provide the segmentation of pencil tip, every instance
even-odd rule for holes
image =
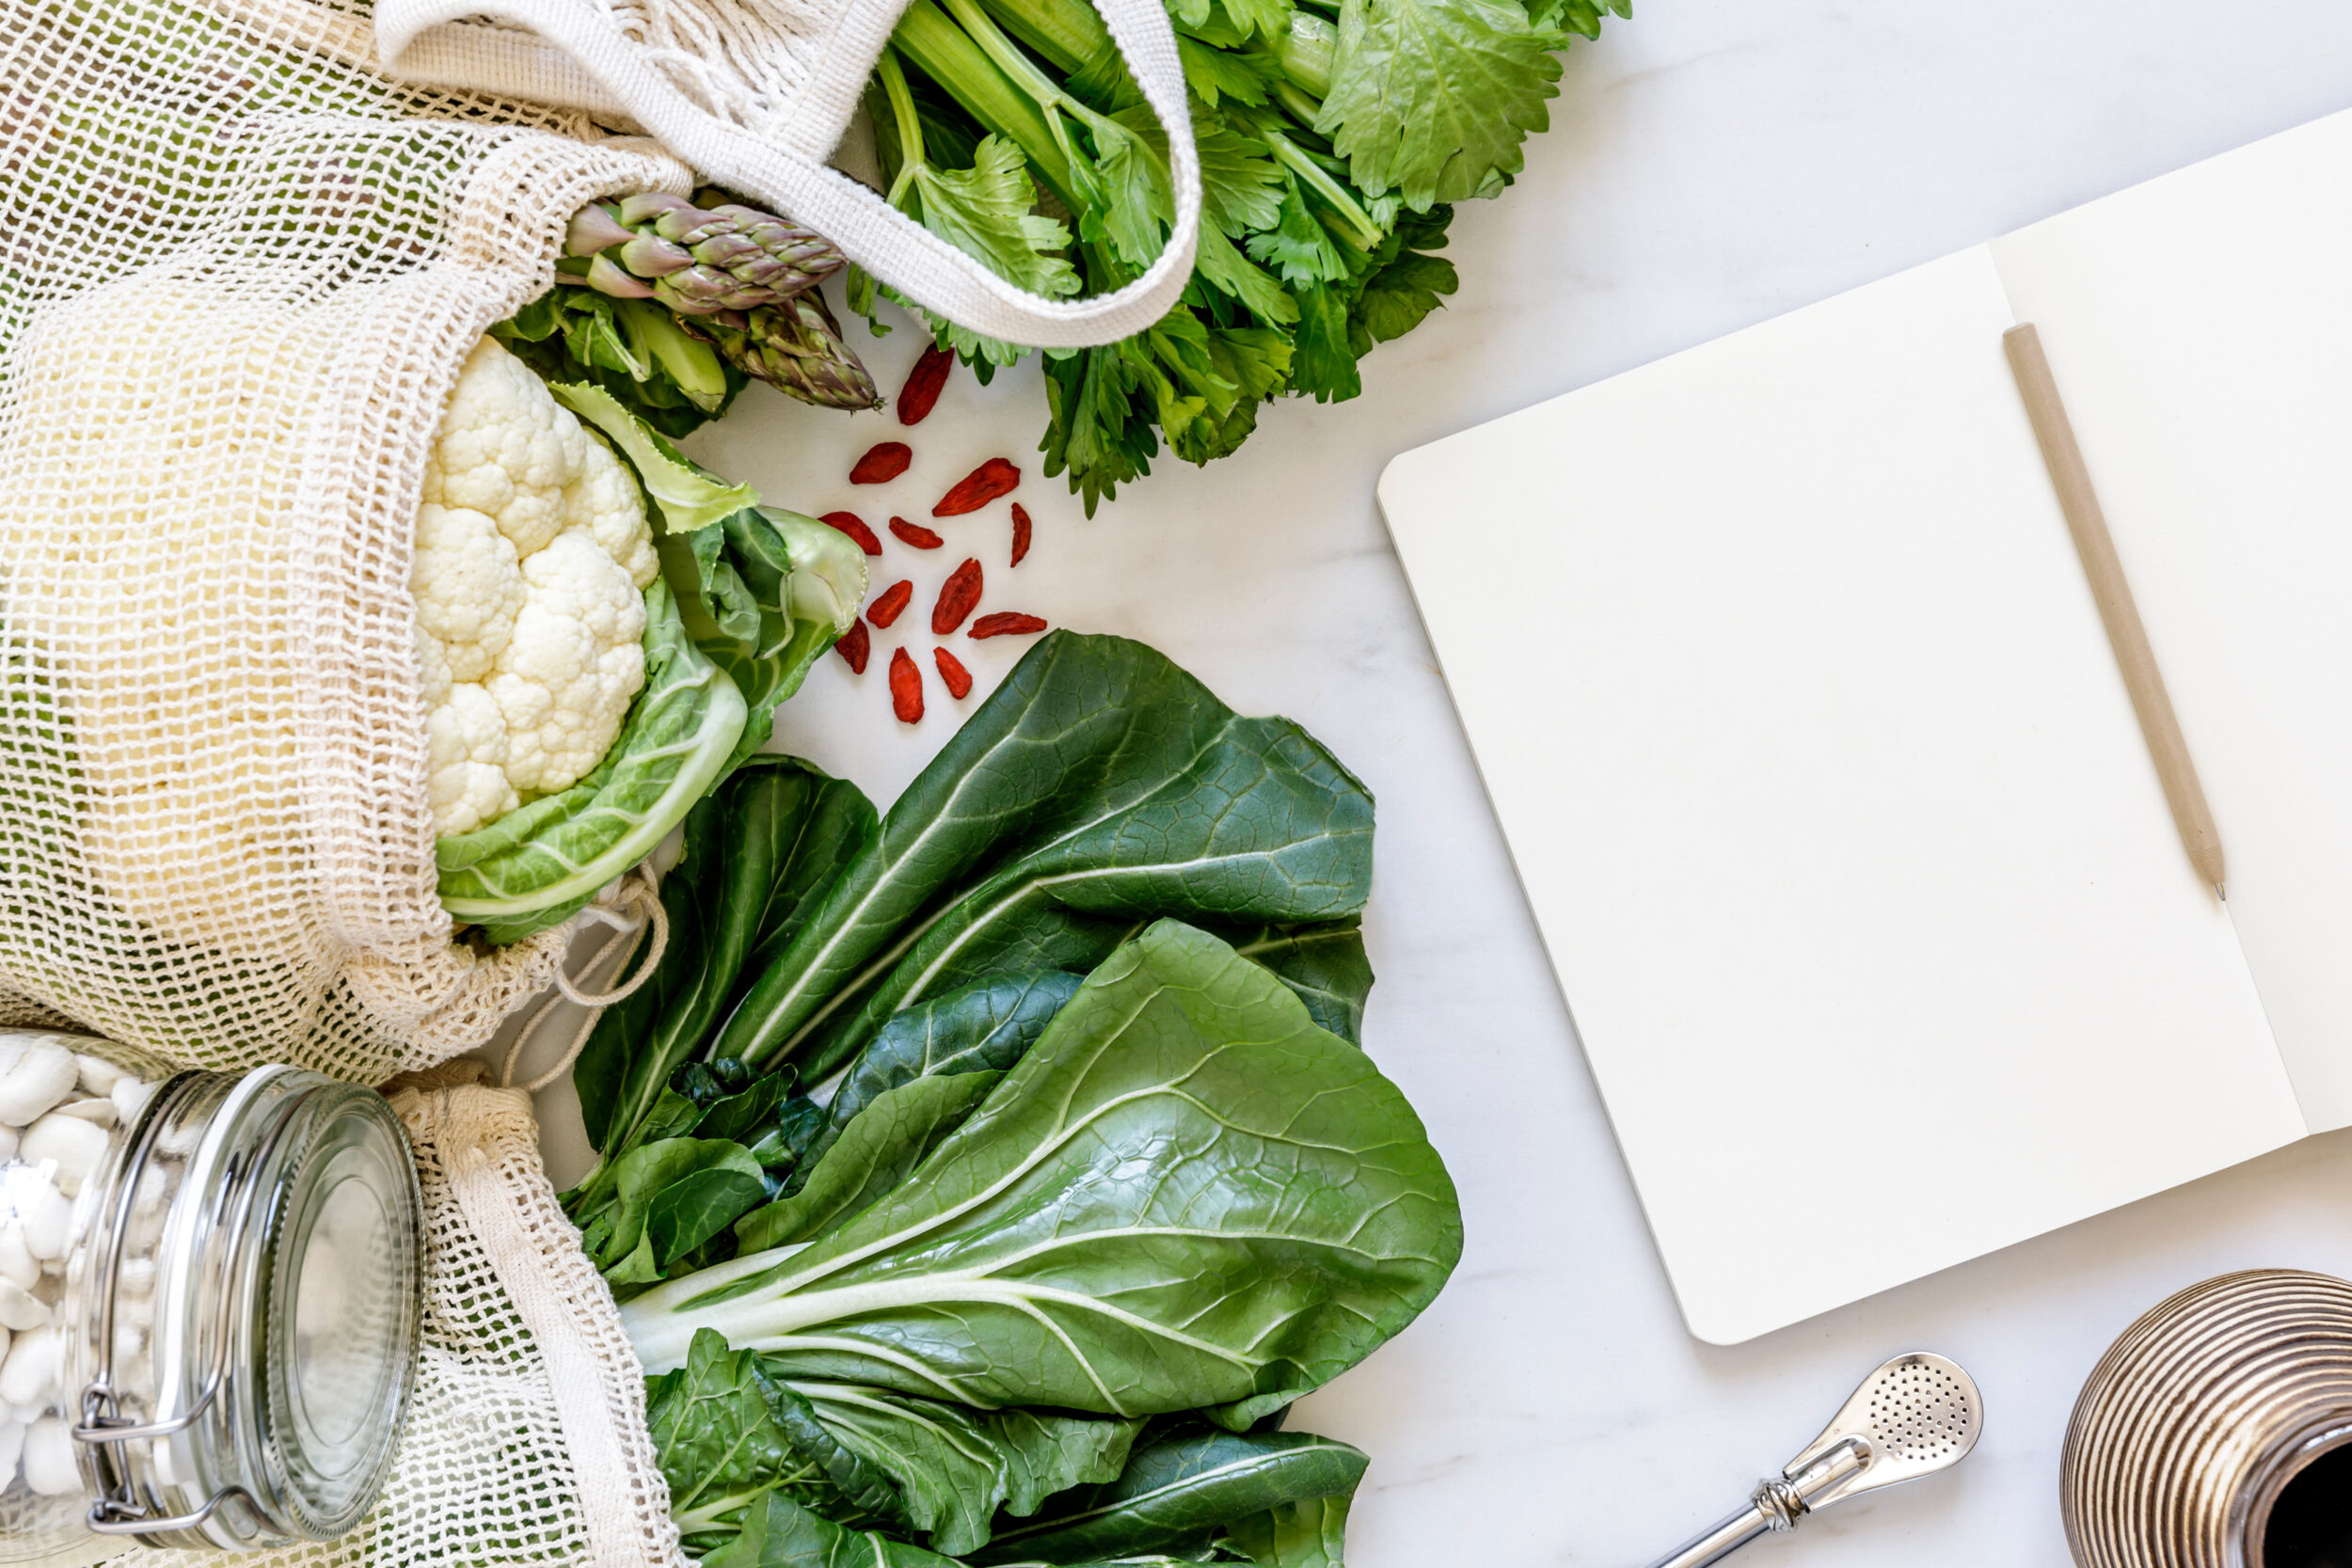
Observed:
[[[2217,881],[2214,886],[2218,899],[2226,904],[2227,897],[2225,885]]]

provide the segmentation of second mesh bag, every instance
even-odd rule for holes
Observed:
[[[566,218],[582,201],[612,191],[688,188],[688,170],[647,146],[601,139],[584,116],[399,85],[371,69],[366,19],[294,0],[221,10],[176,0],[0,0],[0,1009],[15,1019],[61,1018],[184,1064],[229,1068],[286,1059],[368,1082],[468,1050],[550,976],[565,931],[491,953],[458,944],[436,894],[421,677],[407,577],[424,458],[460,365],[485,327],[549,286]]]

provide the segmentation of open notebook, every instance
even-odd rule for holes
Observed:
[[[2352,1121],[2352,114],[2336,116],[1398,457],[1378,495],[1692,1332],[1728,1344]],[[2230,865],[2226,906],[2193,872],[2173,824],[2002,350],[2003,331],[2037,323],[2217,822]]]

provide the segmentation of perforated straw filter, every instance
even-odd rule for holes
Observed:
[[[1964,1369],[1937,1354],[1916,1353],[1891,1358],[1864,1380],[1821,1433],[1785,1465],[1780,1474],[1759,1482],[1746,1506],[1655,1564],[1653,1568],[1704,1568],[1765,1533],[1792,1529],[1805,1515],[1846,1497],[1935,1473],[1957,1464],[1974,1449],[1982,1429],[1982,1397]]]

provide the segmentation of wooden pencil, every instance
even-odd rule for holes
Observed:
[[[2225,897],[2225,859],[2219,835],[2035,326],[2024,323],[2004,333],[2004,347],[2184,846],[2197,873]]]

